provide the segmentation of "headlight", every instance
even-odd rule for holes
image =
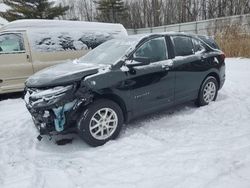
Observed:
[[[67,91],[72,89],[73,87],[73,85],[68,85],[70,86],[60,86],[45,90],[38,90],[30,95],[31,98],[34,99],[38,99],[42,98],[47,99],[45,98],[55,97],[64,93]]]
[[[66,93],[74,88],[73,84],[68,86],[60,86],[44,90],[36,89],[27,89],[27,91],[24,98],[26,103],[32,107],[42,107],[54,104],[60,100]]]

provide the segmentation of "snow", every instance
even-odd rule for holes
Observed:
[[[86,30],[91,30],[89,31],[96,30],[100,30],[100,29],[108,31],[122,32],[127,35],[126,29],[120,24],[107,23],[97,22],[74,21],[64,20],[56,20],[36,19],[23,19],[21,20],[17,20],[10,23],[3,28],[3,29],[7,30],[8,29],[20,29],[20,28],[29,30],[40,28],[59,28],[63,29],[67,28],[78,29],[84,28]]]
[[[10,7],[3,3],[0,3],[0,12],[4,12],[10,8]],[[0,27],[3,25],[7,24],[9,22],[7,20],[1,17],[0,18]]]
[[[219,93],[217,101],[205,107],[197,108],[192,104],[186,104],[162,113],[152,115],[132,122],[123,129],[120,138],[101,147],[92,148],[83,143],[77,136],[72,135],[66,136],[74,138],[73,143],[63,146],[54,145],[55,138],[51,141],[45,138],[40,142],[36,140],[37,133],[22,99],[11,99],[0,102],[1,119],[0,124],[0,188],[7,188],[44,188],[53,188],[57,187],[64,188],[82,188],[89,187],[126,188],[134,187],[153,188],[158,187],[185,188],[189,187],[196,188],[246,188],[250,187],[250,73],[250,59],[231,58],[226,60],[227,70],[227,77],[225,85]]]
[[[126,66],[124,65],[119,69],[123,72],[128,72],[129,70],[130,69]]]
[[[4,12],[11,8],[12,7],[10,7],[3,3],[0,3],[0,12]]]
[[[126,29],[120,24],[103,23],[93,22],[74,21],[56,20],[43,20],[37,19],[35,20],[32,19],[28,20],[21,20],[13,21],[1,28],[2,31],[25,30],[27,33],[32,50],[39,52],[49,52],[69,50],[87,50],[92,49],[104,42],[111,39],[124,37],[128,35]]]
[[[0,27],[3,25],[7,24],[9,22],[7,20],[1,17],[0,18]]]
[[[121,36],[120,33],[112,33],[110,30],[109,32],[98,30],[100,31],[89,31],[70,29],[65,28],[64,30],[52,29],[51,28],[49,34],[47,29],[40,29],[38,30],[34,29],[31,31],[27,32],[30,37],[29,38],[31,45],[32,50],[39,52],[53,52],[57,51],[80,50],[84,50],[86,51],[94,48],[106,41]]]

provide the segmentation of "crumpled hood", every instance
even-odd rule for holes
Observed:
[[[69,84],[75,81],[81,80],[83,78],[90,75],[98,73],[98,69],[108,68],[108,65],[100,65],[84,63],[80,63],[79,64],[77,60],[74,61],[65,63],[50,67],[42,70],[36,73],[27,79],[26,84],[27,87],[32,87],[37,88],[54,86],[63,85]]]

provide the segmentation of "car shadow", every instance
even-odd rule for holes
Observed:
[[[194,109],[199,108],[193,103],[195,102],[191,102],[193,101],[185,103],[175,106],[165,109],[162,110],[157,112],[142,116],[139,117],[130,121],[130,122],[125,125],[125,129],[133,127],[133,128],[143,126],[145,122],[151,121],[152,120],[157,120],[166,117],[166,116],[170,118],[175,115],[176,115],[185,111],[187,113],[193,113],[193,111],[189,109]],[[188,109],[190,110],[187,110]]]
[[[6,100],[9,99],[16,99],[24,97],[23,96],[23,92],[16,92],[16,93],[2,94],[0,94],[0,101]]]
[[[124,125],[124,126],[120,135],[121,137],[119,138],[122,138],[127,129],[131,128],[136,129],[141,127],[145,125],[145,122],[156,120],[166,117],[167,117],[171,118],[172,116],[177,115],[184,112],[187,113],[191,113],[195,112],[191,109],[195,109],[197,108],[194,102],[188,102],[171,108],[147,115],[137,118]],[[77,134],[69,134],[67,135],[57,135],[53,136],[50,140],[48,137],[44,137],[41,142],[43,146],[39,146],[41,147],[45,147],[50,150],[56,150],[57,146],[63,148],[63,150],[67,149],[67,151],[87,150],[93,148],[88,145],[82,140],[80,138]],[[115,141],[119,141],[119,139]],[[101,147],[105,147],[105,144],[104,146]],[[57,143],[60,142],[60,144]]]
[[[94,149],[94,148],[88,145],[76,134],[69,134],[65,135],[55,135],[50,138],[46,136],[39,142],[38,140],[36,146],[38,150],[40,150],[54,152],[66,152],[64,151],[70,152],[85,151]],[[139,129],[139,128],[144,126],[146,121],[147,122],[154,120],[157,120],[165,117],[169,117],[170,118],[174,116],[184,112],[189,114],[193,113],[195,109],[197,109],[196,105],[192,102],[188,102],[188,103],[181,104],[164,110],[137,118],[124,125],[119,138],[118,139],[112,142],[114,144],[115,142],[119,142],[119,139],[122,140],[122,139],[126,134],[126,130],[133,128],[134,129]],[[106,143],[104,146],[98,147],[96,148],[100,148],[105,147]],[[57,143],[60,142],[60,144]]]

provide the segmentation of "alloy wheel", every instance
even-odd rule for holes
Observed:
[[[205,86],[203,92],[203,98],[206,103],[209,103],[214,100],[216,93],[216,86],[214,82],[208,82]]]
[[[99,110],[98,110],[92,117],[89,124],[89,129],[91,134],[95,139],[99,140],[103,140],[107,139],[112,136],[116,129],[118,124],[118,117],[116,113],[113,109],[109,108],[103,108]]]

